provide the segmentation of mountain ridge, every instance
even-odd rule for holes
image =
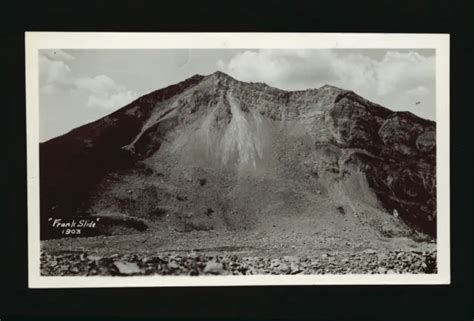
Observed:
[[[316,92],[325,88],[337,90],[343,93],[357,96],[359,99],[366,100],[366,99],[352,91],[328,84],[325,84],[318,88],[311,88],[296,90],[287,90],[272,86],[269,85],[263,82],[247,82],[238,80],[228,74],[221,71],[217,71],[207,75],[195,74],[188,78],[176,84],[173,84],[147,93],[111,113],[91,122],[81,125],[65,133],[52,138],[40,143],[42,144],[63,136],[67,135],[79,129],[99,121],[110,116],[120,112],[125,109],[130,107],[132,105],[141,103],[148,98],[154,97],[155,95],[159,95],[163,92],[171,91],[175,89],[179,86],[185,87],[189,84],[195,84],[207,78],[214,77],[225,79],[229,79],[241,83],[253,85],[260,85],[283,92],[296,94],[308,92]],[[372,102],[369,102],[372,104],[388,110],[395,114],[406,114],[411,115],[420,120],[424,120],[428,122],[435,123],[434,121],[420,117],[408,111],[393,111],[388,108]]]

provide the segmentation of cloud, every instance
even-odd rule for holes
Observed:
[[[40,87],[46,87],[49,92],[53,91],[55,85],[63,86],[69,84],[69,79],[71,75],[71,70],[69,66],[65,62],[61,61],[57,61],[49,59],[46,55],[39,55],[39,77]]]
[[[100,75],[93,77],[84,77],[76,79],[74,82],[76,90],[88,93],[87,106],[93,108],[112,109],[124,106],[138,97],[138,94],[131,90],[127,90],[125,86],[118,84],[112,79],[105,75]]]
[[[74,83],[77,89],[82,90],[88,91],[95,94],[101,94],[110,92],[123,91],[125,90],[125,86],[117,84],[114,80],[109,77],[105,75],[99,75],[94,77],[84,77],[76,79]]]
[[[298,89],[305,88],[320,84],[321,80],[335,80],[335,76],[331,67],[331,52],[327,50],[265,50],[253,51],[249,50],[236,54],[226,66],[222,61],[218,62],[218,66],[238,78],[245,81],[255,81],[264,82],[287,89]],[[319,63],[312,63],[315,61]]]
[[[417,87],[406,91],[406,92],[409,96],[418,97],[422,96],[426,96],[430,94],[430,90],[423,86],[419,86]]]
[[[307,50],[247,50],[236,54],[226,63],[221,60],[217,62],[217,67],[238,79],[245,81],[260,81],[279,88],[290,90],[317,88],[325,84],[330,84],[354,91],[367,98],[396,110],[404,110],[409,109],[413,97],[422,97],[429,98],[431,112],[423,111],[423,116],[434,118],[435,62],[435,56],[423,56],[414,51],[404,52],[389,50],[381,58],[376,59],[367,54],[350,52],[346,50],[327,50],[323,49]]]
[[[379,80],[379,93],[382,94],[392,92],[398,90],[411,90],[426,83],[433,81],[434,83],[435,69],[435,60],[434,56],[429,57],[425,57],[415,52],[404,53],[392,52],[387,52],[382,61],[377,65],[377,69]]]
[[[89,96],[87,103],[88,107],[96,107],[106,109],[114,109],[118,106],[123,106],[129,103],[137,98],[139,96],[135,92],[131,91],[127,91],[125,92],[109,93],[97,95],[93,95]]]
[[[100,94],[104,92],[120,90],[124,90],[124,86],[121,86],[115,83],[115,81],[109,77],[105,75],[100,75],[93,77],[84,77],[76,79],[74,82],[77,88],[76,89],[89,91],[96,94]]]
[[[117,83],[112,79],[105,75],[97,75],[92,77],[86,76],[78,76],[69,66],[68,62],[75,60],[74,56],[61,50],[41,50],[39,55],[40,85],[40,90],[42,94],[49,95],[57,94],[59,90],[63,93],[75,94],[75,97],[86,97],[86,104],[88,107],[112,110],[125,105],[138,97],[138,94],[122,85]]]
[[[334,77],[336,80],[336,84],[338,84],[342,87],[347,89],[354,90],[365,91],[372,88],[377,88],[379,81],[377,62],[369,57],[359,54],[343,54],[333,53],[332,58],[330,61],[332,71],[334,72]]]

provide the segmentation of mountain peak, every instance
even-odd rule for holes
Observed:
[[[218,70],[214,72],[206,75],[201,74],[197,73],[190,77],[190,79],[196,78],[211,77],[219,77],[228,78],[232,78],[231,76],[226,73]]]
[[[325,84],[318,89],[320,90],[335,91],[342,92],[347,92],[349,91],[344,89],[333,85]]]
[[[215,72],[210,74],[205,77],[208,78],[223,80],[229,81],[229,80],[233,81],[237,81],[237,80],[228,74],[221,71],[215,71]]]
[[[211,74],[209,75],[213,75],[217,77],[221,77],[232,78],[231,76],[226,73],[223,72],[218,70]]]

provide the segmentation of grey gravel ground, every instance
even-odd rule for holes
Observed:
[[[329,253],[313,257],[303,257],[287,256],[276,258],[252,257],[241,257],[234,255],[207,255],[196,252],[188,253],[155,255],[143,254],[125,254],[101,255],[73,252],[49,254],[43,252],[41,256],[41,274],[47,276],[67,276],[120,275],[124,276],[135,275],[245,275],[272,274],[356,274],[437,273],[436,260],[436,251],[393,251],[379,252],[369,249],[358,253]]]

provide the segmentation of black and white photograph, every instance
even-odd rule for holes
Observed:
[[[28,147],[29,287],[47,287],[213,285],[357,284],[449,284],[449,35],[327,34],[173,34],[26,33]]]

